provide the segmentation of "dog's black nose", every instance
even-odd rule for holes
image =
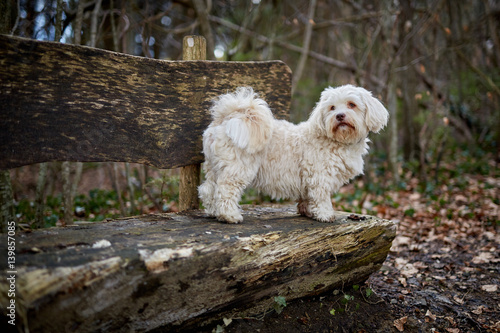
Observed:
[[[336,117],[337,121],[343,121],[345,117],[345,114],[344,113],[340,113],[336,115]]]

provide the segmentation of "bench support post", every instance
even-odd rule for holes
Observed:
[[[179,191],[179,210],[182,211],[199,208],[199,203],[197,187],[200,185],[200,178],[201,164],[193,164],[181,168]],[[206,60],[206,41],[204,37],[200,36],[185,36],[183,40],[183,60]]]

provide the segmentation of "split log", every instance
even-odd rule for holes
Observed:
[[[278,118],[287,118],[290,101],[291,70],[281,61],[247,62],[193,61],[168,61],[139,57],[82,46],[38,41],[15,37],[0,35],[0,143],[0,170],[47,161],[99,161],[136,162],[162,168],[170,168],[201,163],[203,159],[201,134],[211,121],[208,110],[214,97],[242,86],[252,86],[268,103]]]
[[[108,222],[82,224],[64,228],[54,228],[18,233],[16,263],[16,306],[18,322],[31,332],[62,332],[66,331],[93,332],[167,331],[190,327],[201,327],[214,320],[254,315],[271,309],[275,296],[282,296],[289,300],[325,292],[365,281],[369,275],[378,270],[385,259],[395,236],[395,225],[390,221],[372,217],[340,213],[335,223],[322,223],[296,215],[294,207],[286,206],[255,207],[244,210],[244,224],[234,225],[220,223],[198,211],[174,214],[159,214],[127,218]],[[8,303],[7,295],[8,283],[4,278],[0,283],[0,304],[4,310]],[[6,254],[6,242],[1,242],[0,251]]]

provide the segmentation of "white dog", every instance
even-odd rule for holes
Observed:
[[[199,195],[208,214],[228,223],[237,223],[243,220],[238,203],[245,188],[251,186],[268,194],[273,198],[285,198],[297,200],[298,213],[323,222],[332,222],[335,218],[330,196],[350,180],[363,172],[363,156],[368,150],[368,132],[379,132],[388,122],[388,113],[384,106],[365,89],[348,85],[335,88],[325,88],[308,121],[295,125],[284,120],[275,120],[266,102],[258,97],[251,88],[243,87],[237,89],[235,93],[222,95],[216,99],[211,110],[213,120],[203,135],[203,149],[205,156],[204,168],[206,180],[199,188]]]

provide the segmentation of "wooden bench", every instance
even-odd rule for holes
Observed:
[[[200,327],[221,319],[254,315],[271,309],[276,295],[290,300],[364,282],[385,260],[395,234],[395,224],[376,217],[342,214],[335,223],[325,224],[297,215],[293,205],[246,207],[244,224],[224,225],[195,209],[178,213],[144,215],[99,223],[82,223],[67,227],[17,232],[15,264],[9,267],[2,261],[3,272],[15,276],[15,319],[18,327],[34,332],[148,331]],[[277,118],[286,118],[290,103],[290,69],[280,61],[252,62],[217,62],[192,59],[203,58],[203,37],[189,36],[184,39],[184,58],[193,61],[164,61],[138,57],[85,47],[11,37],[0,35],[0,166],[2,170],[45,161],[119,161],[145,163],[160,168],[184,167],[185,180],[181,185],[185,208],[198,208],[196,192],[199,176],[199,164],[203,161],[201,137],[210,120],[208,109],[212,98],[240,86],[252,86],[270,105]],[[0,303],[4,314],[12,299],[7,291],[13,286],[5,278],[0,281]],[[7,253],[7,242],[1,241],[0,252]]]

